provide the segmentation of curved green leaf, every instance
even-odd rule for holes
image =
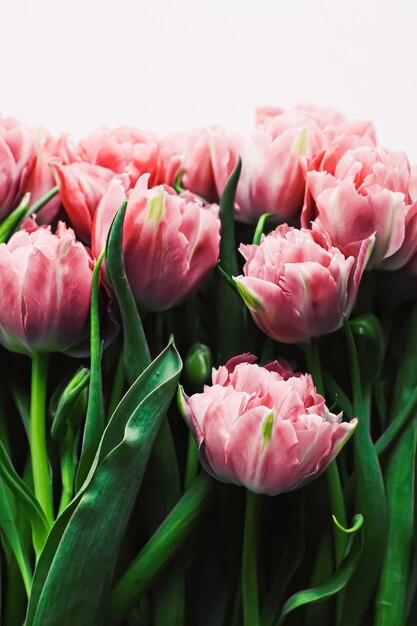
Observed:
[[[286,601],[276,626],[282,626],[287,616],[297,608],[312,603],[324,600],[336,594],[346,586],[353,574],[358,563],[363,547],[362,534],[357,538],[353,538],[352,546],[336,573],[325,583],[314,588],[304,590],[295,594]]]
[[[242,344],[246,326],[247,311],[238,294],[234,293],[222,278],[218,282],[217,291],[218,297],[217,302],[219,349],[219,361],[222,362],[243,351]],[[221,235],[219,263],[223,272],[228,276],[236,276],[239,272],[239,268],[236,255],[236,245],[234,227],[234,209],[235,197],[241,171],[242,163],[240,158],[235,169],[230,176],[223,193],[220,202]]]
[[[124,354],[126,373],[128,379],[131,384],[149,364],[151,359],[142,324],[125,272],[122,245],[124,220],[128,201],[124,201],[114,219],[109,232],[106,247],[106,269],[121,312],[124,335]]]
[[[31,597],[26,626],[69,626],[75,624],[94,624],[100,621],[99,613],[109,589],[120,545],[149,457],[159,427],[174,394],[182,368],[181,359],[172,343],[164,351],[145,371],[140,378],[143,383],[132,387],[117,408],[104,433],[94,462],[80,493],[64,513],[66,524],[62,524],[52,542],[56,549],[42,565],[42,571],[36,585],[36,593]],[[112,423],[113,419],[118,422],[116,426]],[[137,402],[132,402],[132,395]]]
[[[260,216],[260,217],[257,223],[253,239],[253,244],[258,245],[260,243],[265,226],[265,223],[269,218],[274,217],[274,213],[265,213]]]
[[[105,426],[102,381],[101,364],[101,349],[99,319],[99,303],[98,296],[99,288],[100,268],[104,255],[104,249],[96,261],[92,278],[91,299],[90,330],[90,345],[91,359],[89,393],[87,412],[83,438],[81,455],[76,478],[76,490],[78,491],[85,479],[90,468],[97,450],[99,442]]]
[[[64,389],[60,394],[59,399],[56,406],[51,406],[51,412],[53,416],[53,422],[51,428],[51,436],[55,439],[61,438],[66,424],[70,419],[72,426],[74,417],[72,414],[79,400],[81,395],[87,387],[90,379],[90,371],[86,368],[80,368],[71,379]]]
[[[8,455],[2,443],[0,441],[0,477],[4,482],[24,509],[32,527],[33,541],[36,552],[39,553],[44,545],[48,532],[49,525],[42,509],[38,502],[29,488],[16,472]]]

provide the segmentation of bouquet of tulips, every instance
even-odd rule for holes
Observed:
[[[163,137],[128,127],[100,129],[74,146],[65,135],[56,139],[44,130],[26,128],[13,119],[0,117],[0,519],[1,625],[12,626],[414,626],[417,618],[417,527],[414,508],[417,432],[417,174],[404,153],[381,148],[371,122],[350,120],[336,111],[303,104],[292,109],[259,108],[250,137],[215,126]]]

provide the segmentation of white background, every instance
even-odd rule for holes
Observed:
[[[303,100],[339,108],[354,118],[372,118],[376,123],[382,143],[393,148],[406,150],[413,161],[417,163],[417,1],[412,0],[115,0],[0,0],[0,110],[32,125],[45,125],[55,132],[69,131],[76,139],[101,124],[116,125],[125,123],[162,132],[218,122],[236,130],[246,130],[251,126],[255,104],[272,104],[286,107]]]

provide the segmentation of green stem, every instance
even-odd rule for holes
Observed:
[[[260,626],[260,620],[257,561],[258,557],[258,525],[259,503],[259,497],[247,490],[245,517],[243,547],[242,570],[242,590],[243,612],[243,622],[244,626]]]
[[[40,354],[32,356],[32,377],[31,398],[30,421],[30,441],[34,486],[35,494],[41,506],[45,513],[47,520],[52,524],[53,518],[52,483],[49,468],[49,464],[46,445],[46,392],[47,380],[48,358],[48,354]]]
[[[184,484],[184,490],[187,491],[192,485],[197,475],[199,466],[198,447],[193,437],[190,432],[188,439],[188,443],[186,464]]]
[[[342,487],[337,462],[335,459],[329,466],[326,471],[326,475],[332,512],[343,527],[347,526],[347,520]],[[318,393],[324,396],[325,391],[324,386],[323,377],[317,340],[312,339],[305,347],[305,351],[308,368],[313,378]],[[336,566],[340,564],[345,554],[348,541],[346,536],[335,527],[333,529]]]
[[[403,428],[408,422],[415,415],[417,407],[417,388],[411,394],[407,402],[399,412],[395,419],[376,442],[375,447],[378,455],[381,455],[391,444]]]
[[[111,594],[107,612],[109,624],[120,624],[129,612],[134,607],[156,578],[175,555],[195,527],[200,517],[208,505],[215,482],[203,471],[197,478],[192,486],[185,494],[142,549],[119,581]]]

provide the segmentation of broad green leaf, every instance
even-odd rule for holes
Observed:
[[[203,471],[197,478],[192,486],[183,496],[152,537],[146,544],[118,582],[111,594],[106,613],[110,624],[119,624],[135,605],[165,567],[174,557],[195,526],[208,506],[215,482]]]
[[[360,536],[352,538],[352,546],[339,568],[329,579],[326,583],[317,586],[317,587],[301,591],[295,594],[286,601],[276,626],[282,626],[286,618],[291,612],[300,607],[308,604],[321,601],[333,596],[345,588],[354,573],[363,549],[362,532]],[[357,622],[352,621],[351,626]]]
[[[106,268],[120,308],[123,326],[125,371],[128,380],[131,384],[149,364],[151,358],[141,320],[125,272],[122,244],[124,220],[128,203],[124,202],[115,217],[109,232],[106,249]],[[181,495],[180,479],[174,443],[168,421],[164,419],[153,447],[144,483],[144,492],[145,524],[151,533],[177,502]],[[184,596],[184,579],[179,572],[175,572],[168,579],[161,582],[161,590],[154,590],[159,596],[155,603],[164,606],[171,615],[170,619],[175,623],[175,611],[182,613],[181,603]],[[158,218],[161,208],[159,203],[152,207],[153,218]],[[154,616],[155,626],[161,624],[159,613]],[[158,498],[153,497],[155,490],[160,494]],[[162,614],[162,624],[166,621]]]
[[[102,381],[101,362],[101,350],[99,316],[99,290],[100,268],[104,255],[104,249],[96,261],[92,278],[91,297],[90,328],[90,343],[91,361],[88,404],[83,439],[81,455],[76,478],[76,490],[79,490],[87,475],[92,463],[98,447],[105,426]]]
[[[32,527],[33,541],[36,552],[39,553],[45,542],[47,535],[49,526],[44,513],[38,502],[29,488],[16,472],[2,443],[0,441],[0,477],[11,491],[16,499],[24,509]]]
[[[10,495],[3,482],[3,477],[0,480],[0,528],[6,543],[10,548],[17,562],[24,582],[26,592],[29,597],[32,579],[32,573],[29,558],[24,546],[19,535],[10,500]]]
[[[120,208],[115,217],[109,232],[106,248],[106,267],[120,310],[123,324],[124,338],[124,353],[126,373],[128,379],[131,384],[149,364],[151,359],[142,324],[125,272],[122,245],[123,228],[127,204],[126,200]]]
[[[229,285],[219,278],[217,289],[218,298],[217,302],[219,353],[219,361],[223,362],[235,355],[243,352],[242,345],[245,335],[247,312],[239,296],[230,289]],[[240,158],[235,169],[229,178],[220,201],[221,236],[220,249],[220,265],[225,274],[232,277],[238,275],[239,271],[234,228],[234,207],[236,191],[241,171],[242,164]]]
[[[182,366],[180,358],[173,344],[169,345],[141,376],[142,384],[132,386],[115,411],[104,433],[94,463],[80,492],[64,513],[66,525],[58,520],[60,527],[52,540],[54,553],[49,555],[42,565],[38,581],[35,571],[36,592],[31,597],[26,626],[69,626],[75,624],[91,624],[102,623],[103,602],[109,590],[116,560],[127,523],[138,492],[154,441],[162,420],[175,392]],[[116,427],[112,422],[116,418]]]
[[[376,601],[376,617],[375,626],[404,626],[406,619],[406,602],[412,550],[414,519],[414,491],[417,436],[417,423],[415,419],[404,434],[394,450],[388,467],[386,480],[389,521],[387,548]]]

